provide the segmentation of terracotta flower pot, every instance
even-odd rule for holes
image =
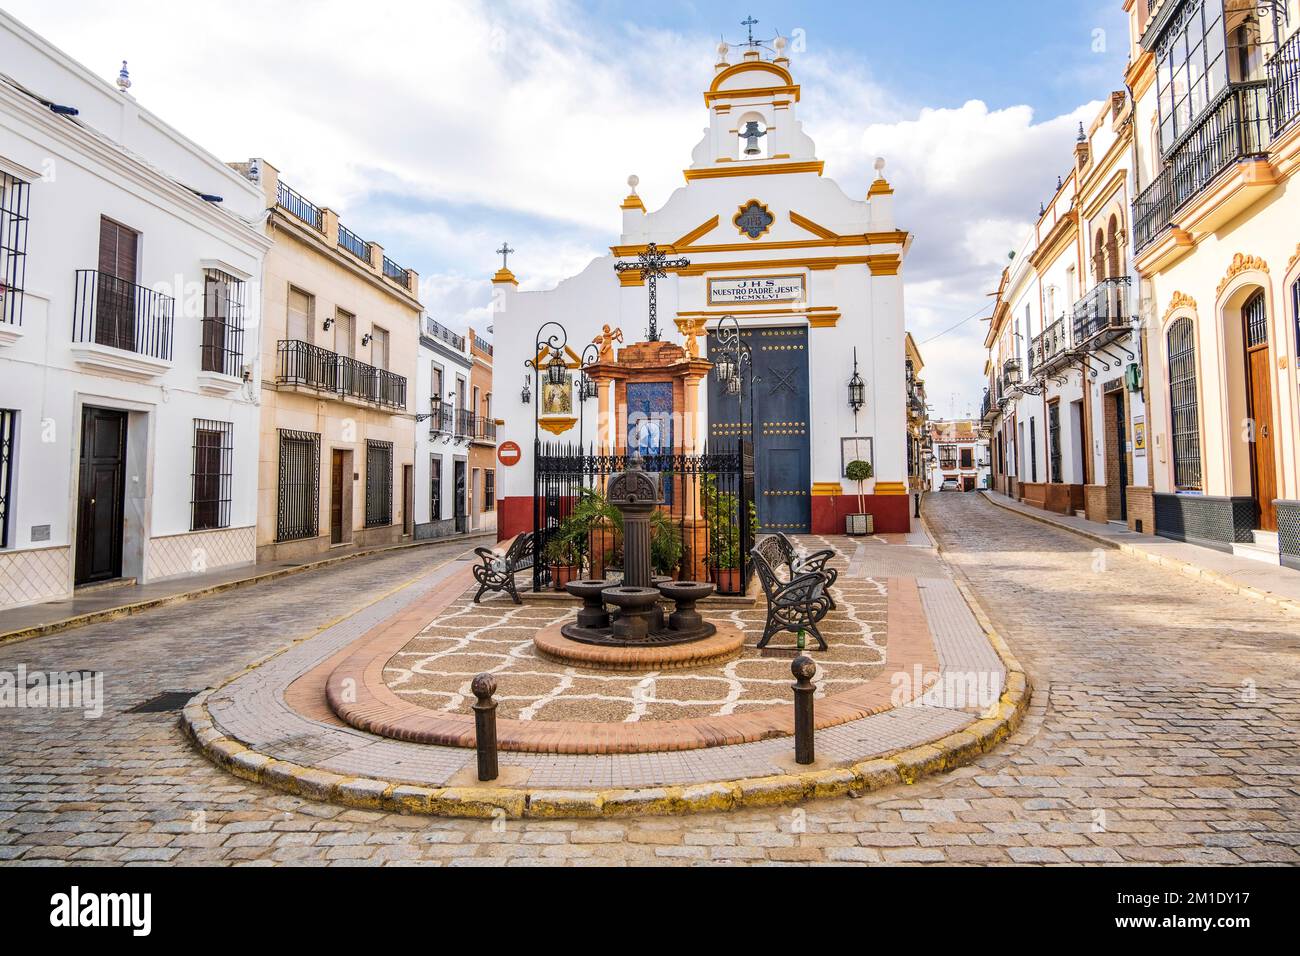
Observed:
[[[563,591],[568,583],[579,579],[581,572],[578,565],[568,565],[552,564],[550,568],[553,582],[553,589],[557,591]]]
[[[740,592],[740,570],[735,568],[715,568],[712,572],[712,577],[719,593],[735,594]]]

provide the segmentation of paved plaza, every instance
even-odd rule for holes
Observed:
[[[920,598],[939,644],[946,639],[934,628],[959,585],[967,586],[1034,682],[1033,701],[1017,732],[967,766],[867,794],[727,813],[603,820],[463,820],[352,809],[290,795],[236,778],[200,756],[177,728],[176,712],[130,712],[162,691],[214,687],[246,665],[351,621],[360,633],[405,583],[427,579],[434,564],[453,574],[463,543],[409,549],[0,648],[0,670],[103,670],[108,703],[98,721],[67,710],[0,710],[0,859],[9,863],[352,864],[678,864],[704,862],[837,863],[1300,862],[1300,617],[996,507],[974,494],[930,495],[925,516],[940,550],[867,544],[847,560],[846,573],[951,582]]]

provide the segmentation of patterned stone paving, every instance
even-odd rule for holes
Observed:
[[[497,675],[500,718],[548,721],[585,720],[631,722],[725,715],[789,704],[790,656],[763,656],[756,646],[761,635],[766,611],[761,602],[755,607],[729,610],[701,607],[707,620],[729,623],[746,634],[746,646],[740,658],[721,665],[688,670],[605,673],[553,663],[538,656],[531,641],[536,630],[577,614],[572,606],[541,604],[513,605],[507,596],[496,595],[475,606],[472,587],[388,662],[384,675],[388,686],[405,699],[438,712],[464,713],[473,699],[469,685],[474,674],[487,671]],[[871,679],[884,668],[887,594],[885,578],[846,575],[854,545],[850,539],[804,536],[796,544],[814,550],[829,546],[838,552],[832,564],[840,570],[841,579],[832,592],[837,605],[820,625],[831,650],[817,653],[819,697],[843,691]],[[770,647],[792,646],[793,634],[775,636]]]
[[[163,688],[201,688],[382,593],[431,564],[433,552],[377,558],[0,649],[0,667],[95,668],[108,673],[109,702],[102,719],[89,721],[70,711],[0,711],[0,860],[7,865],[458,865],[943,864],[1300,863],[1300,631],[1295,616],[1124,555],[1098,555],[1086,540],[997,509],[969,494],[930,495],[924,509],[947,559],[972,588],[1035,680],[1035,700],[1020,732],[970,767],[857,799],[825,800],[798,807],[679,818],[507,822],[437,819],[351,810],[292,797],[233,778],[196,755],[178,733],[173,714],[127,713],[128,708]]]

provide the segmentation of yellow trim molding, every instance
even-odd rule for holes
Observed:
[[[828,228],[820,225],[812,220],[790,209],[789,215],[791,222],[809,232],[821,238],[834,241],[840,239],[840,235]]]
[[[909,235],[906,231],[897,230],[890,232],[878,232],[859,234],[840,235],[830,239],[763,241],[760,248],[764,250],[792,250],[822,248],[828,246],[896,245],[905,244]],[[750,251],[755,247],[749,243],[725,243],[693,246],[682,241],[693,234],[689,234],[674,243],[657,247],[666,254],[700,254]],[[609,247],[612,253],[620,257],[631,257],[647,250],[646,244],[634,245],[617,245]]]
[[[774,175],[808,173],[815,173],[819,176],[823,175],[824,161],[808,161],[774,163],[768,162],[764,165],[734,165],[727,167],[682,170],[687,183],[694,180],[755,175]]]
[[[879,495],[907,495],[907,490],[904,482],[884,482],[876,481],[874,494]]]
[[[891,195],[895,192],[892,187],[885,179],[880,178],[873,181],[868,191],[868,196],[885,195]]]
[[[1174,313],[1180,309],[1187,308],[1195,313],[1197,308],[1196,300],[1188,295],[1180,291],[1175,291],[1171,299],[1170,304],[1163,316],[1162,320],[1162,324],[1167,323]]]
[[[577,417],[551,417],[547,418],[538,418],[538,424],[540,428],[558,436],[571,429],[577,422]]]
[[[1249,271],[1259,271],[1269,275],[1270,270],[1266,261],[1258,257],[1237,252],[1234,256],[1225,275],[1220,281],[1216,290],[1216,297],[1221,296],[1228,285],[1241,273]]]
[[[838,482],[814,482],[811,487],[811,494],[814,496],[835,496],[844,494],[841,484]]]
[[[638,209],[645,213],[645,207],[641,198],[638,194],[633,193],[626,197],[620,208],[625,210],[632,209]]]
[[[730,65],[715,75],[706,94],[706,98],[709,93],[741,92],[739,91],[721,91],[721,84],[731,77],[743,72],[762,71],[772,73],[780,79],[783,85],[793,86],[793,78],[791,73],[782,66],[768,61],[756,60],[743,60],[738,63]]]
[[[493,284],[506,283],[512,284],[517,286],[518,282],[515,276],[508,268],[502,268],[496,272],[492,280]]]
[[[671,246],[675,254],[676,249],[688,247],[695,241],[707,234],[718,226],[720,221],[720,215],[715,215],[709,220],[678,238]],[[646,251],[646,247],[642,246],[637,251]],[[633,255],[638,253],[626,253]]]

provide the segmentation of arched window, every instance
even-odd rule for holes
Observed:
[[[1176,490],[1201,490],[1202,485],[1195,341],[1193,324],[1190,318],[1183,317],[1172,323],[1167,332],[1167,341],[1171,410],[1171,440]]]
[[[1094,241],[1094,250],[1092,259],[1095,283],[1100,284],[1106,277],[1105,244],[1105,235],[1102,229],[1098,229]]]
[[[1121,246],[1119,234],[1119,224],[1117,216],[1112,215],[1109,222],[1106,250],[1108,273],[1108,278],[1119,278],[1123,272],[1123,264],[1121,260]]]

